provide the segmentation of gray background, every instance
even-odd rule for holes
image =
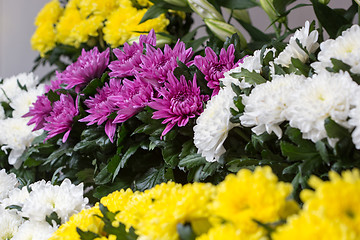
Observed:
[[[23,72],[28,72],[32,68],[34,59],[38,56],[37,52],[32,50],[30,44],[30,39],[35,29],[35,27],[33,23],[37,14],[40,10],[49,0],[0,0],[0,78],[5,78]],[[289,25],[291,27],[302,26],[306,20],[312,21],[315,18],[311,7],[305,7],[296,10],[291,13]],[[250,10],[250,16],[254,25],[264,31],[269,24],[269,20],[261,8],[254,8]],[[330,0],[330,6],[335,7],[346,7],[351,5],[351,0]],[[42,76],[50,70],[49,66],[45,66],[35,72],[37,75]],[[203,23],[200,18],[195,18],[195,26]],[[309,0],[300,0],[296,3],[309,3]]]

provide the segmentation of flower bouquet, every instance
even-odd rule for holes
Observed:
[[[17,150],[2,141],[3,149],[13,149],[10,153],[2,152],[2,167],[16,174],[26,185],[44,179],[55,184],[71,182],[85,186],[84,196],[88,198],[91,206],[74,215],[55,232],[50,239],[242,239],[329,238],[357,239],[360,235],[358,227],[359,179],[359,100],[358,39],[360,35],[360,27],[353,22],[359,6],[354,0],[348,9],[331,9],[326,2],[310,1],[317,20],[295,29],[290,29],[287,22],[288,14],[295,9],[309,6],[291,1],[179,1],[99,1],[71,0],[62,5],[57,1],[50,2],[39,14],[36,21],[39,26],[31,41],[42,44],[37,64],[48,62],[57,66],[51,81],[45,82],[29,110],[21,114],[35,131],[42,131],[32,142]],[[262,8],[272,22],[274,33],[264,33],[252,25],[246,9],[258,6]],[[174,34],[175,26],[189,26],[192,11],[201,16],[205,24],[197,28]],[[46,47],[46,36],[40,33],[41,25],[47,22],[41,18],[51,21],[54,42]],[[14,117],[17,110],[9,96],[2,104],[6,118]],[[133,10],[139,12],[139,19],[119,25],[120,18]],[[241,25],[250,36],[248,41],[234,25],[233,20]],[[207,28],[206,36],[197,38],[196,34],[200,27]],[[333,209],[329,205],[338,195],[342,200]],[[65,35],[66,20],[75,22]],[[230,8],[229,20],[225,21],[222,12]],[[167,28],[157,28],[159,22],[164,23]],[[18,86],[22,89],[24,84],[18,79]]]

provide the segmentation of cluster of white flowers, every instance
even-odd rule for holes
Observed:
[[[225,151],[222,145],[226,139],[229,130],[236,125],[230,125],[230,110],[235,93],[229,93],[232,82],[242,89],[253,87],[249,95],[242,95],[242,102],[245,107],[244,112],[240,119],[241,125],[245,127],[252,127],[252,131],[258,135],[266,132],[270,134],[274,132],[280,140],[282,136],[282,130],[280,126],[286,120],[291,127],[299,129],[302,133],[303,138],[316,142],[323,139],[327,139],[330,145],[334,146],[337,140],[328,137],[324,126],[325,120],[329,117],[338,124],[352,132],[353,141],[357,149],[360,149],[360,96],[360,88],[348,72],[341,71],[337,73],[330,72],[325,68],[332,67],[331,58],[336,58],[351,66],[350,71],[356,74],[360,73],[360,27],[355,25],[345,31],[338,38],[327,40],[320,45],[321,50],[318,56],[318,61],[311,64],[316,74],[309,77],[295,74],[275,75],[274,64],[284,67],[289,67],[292,58],[296,58],[305,64],[309,58],[308,54],[313,53],[318,49],[318,31],[310,31],[310,25],[307,21],[304,27],[299,30],[290,38],[289,43],[273,62],[269,62],[271,79],[265,83],[252,86],[243,79],[237,79],[231,76],[232,73],[240,72],[244,69],[259,73],[262,67],[260,63],[260,51],[255,51],[253,56],[247,56],[239,66],[227,72],[221,80],[226,87],[220,91],[219,95],[210,100],[205,110],[200,116],[194,129],[195,134],[194,141],[199,152],[209,161],[216,161]],[[275,49],[266,49],[264,56],[271,50],[275,55]],[[297,40],[301,43],[306,52],[298,45]]]
[[[70,217],[70,216],[79,212],[86,207],[88,203],[88,199],[83,197],[83,183],[76,186],[66,179],[58,186],[50,183],[43,180],[23,187],[21,189],[17,187],[19,184],[14,173],[7,174],[4,169],[0,171],[0,239],[4,239],[21,240],[28,239],[45,240],[51,237],[52,233],[60,226],[54,221],[50,223],[45,219],[55,212],[61,224],[65,223]],[[18,206],[15,208],[12,206]]]
[[[0,103],[3,102],[9,105],[12,111],[11,117],[7,117],[2,106],[0,104],[0,132],[2,133],[0,136],[0,145],[2,150],[9,154],[8,160],[10,165],[14,165],[17,169],[21,164],[19,158],[27,147],[29,146],[35,137],[40,135],[42,131],[32,132],[32,127],[27,125],[29,118],[22,118],[23,115],[28,112],[32,103],[36,101],[37,97],[44,93],[45,90],[42,84],[38,86],[39,82],[37,77],[32,73],[23,73],[16,76],[4,79],[0,83]]]

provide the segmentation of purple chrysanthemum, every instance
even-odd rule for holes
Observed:
[[[90,81],[95,78],[100,78],[107,67],[109,62],[109,54],[111,50],[107,49],[100,54],[96,46],[93,49],[87,52],[83,48],[82,53],[78,58],[77,61],[67,67],[63,72],[59,73],[57,71],[56,75],[58,80],[68,85],[64,88],[68,89],[72,88],[76,86],[78,90],[85,85]]]
[[[123,80],[123,86],[119,95],[109,97],[109,101],[112,101],[118,110],[116,118],[114,119],[114,123],[119,123],[123,122],[127,120],[143,109],[149,102],[153,97],[154,90],[152,86],[148,83],[144,82],[137,78],[136,77],[133,81],[126,79]]]
[[[61,133],[65,132],[62,141],[66,142],[72,128],[73,118],[79,113],[77,104],[78,103],[74,104],[74,100],[69,94],[67,95],[61,94],[59,100],[53,103],[53,108],[49,116],[45,117],[44,130],[48,131],[48,135],[44,141],[45,141]]]
[[[188,65],[188,63],[193,54],[192,48],[186,49],[185,47],[185,43],[178,41],[172,50],[166,43],[164,49],[164,53],[160,48],[156,49],[148,44],[146,50],[146,55],[142,55],[141,58],[142,63],[140,65],[141,69],[139,75],[140,78],[152,84],[157,87],[162,86],[165,81],[166,81],[168,73],[173,71],[178,65],[177,60],[178,60]]]
[[[50,115],[52,108],[50,100],[48,99],[46,95],[42,95],[37,97],[37,99],[29,109],[29,112],[22,116],[25,117],[32,117],[27,124],[28,125],[36,124],[33,130],[34,131],[38,130],[44,127],[45,118]]]
[[[135,75],[138,71],[141,60],[140,56],[143,55],[144,43],[154,46],[156,45],[156,36],[154,30],[151,30],[148,35],[141,35],[139,39],[139,43],[134,42],[131,46],[127,43],[124,44],[123,51],[119,49],[114,49],[113,51],[116,56],[119,60],[112,61],[109,66],[112,72],[108,73],[110,77],[115,77],[119,78],[131,76]]]
[[[50,85],[45,85],[45,91],[46,93],[50,91],[50,90],[54,91],[62,88],[62,86],[60,85],[64,84],[64,81],[63,80],[55,79],[56,80],[51,80]],[[57,75],[60,73],[56,72]]]
[[[86,110],[89,114],[88,116],[79,120],[81,122],[88,122],[87,125],[91,125],[97,123],[97,125],[100,125],[106,121],[105,128],[105,132],[109,138],[112,143],[115,134],[116,128],[116,123],[113,122],[113,119],[109,119],[108,116],[117,109],[115,106],[113,101],[109,101],[109,97],[119,95],[122,88],[121,80],[111,78],[109,83],[105,83],[104,87],[97,90],[99,92],[95,96],[88,99],[84,101],[85,105],[90,109]]]
[[[165,119],[162,123],[167,125],[163,132],[161,136],[166,135],[176,124],[180,127],[185,126],[188,122],[190,118],[194,118],[196,115],[200,115],[203,111],[203,102],[208,100],[208,95],[200,95],[200,89],[197,85],[196,80],[196,76],[194,76],[193,81],[187,82],[184,76],[181,76],[179,81],[172,72],[168,73],[168,74],[167,82],[165,82],[164,87],[160,88],[159,91],[161,98],[155,98],[154,101],[148,104],[150,107],[156,110],[153,114],[153,119]]]
[[[232,44],[228,47],[227,51],[222,47],[219,57],[216,54],[210,47],[205,48],[205,52],[206,56],[204,57],[198,55],[194,59],[194,63],[205,76],[205,80],[208,80],[207,86],[213,90],[212,96],[217,95],[220,89],[219,80],[224,77],[224,73],[237,66],[242,60],[240,60],[236,63],[234,63],[235,58],[234,51],[235,53],[234,45]]]

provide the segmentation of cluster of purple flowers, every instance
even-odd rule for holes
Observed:
[[[153,119],[164,119],[162,123],[167,124],[162,134],[164,137],[175,125],[182,127],[186,125],[190,118],[194,118],[202,113],[204,103],[210,98],[206,95],[202,95],[196,81],[196,75],[192,81],[187,81],[183,75],[178,80],[173,73],[178,66],[177,60],[189,66],[195,64],[204,75],[208,83],[209,88],[213,89],[213,96],[219,91],[219,79],[223,77],[223,73],[237,65],[234,61],[234,46],[230,46],[227,51],[222,50],[219,59],[210,47],[205,49],[206,57],[197,56],[191,61],[193,54],[192,48],[186,49],[184,42],[178,41],[173,48],[167,45],[162,49],[156,47],[156,37],[153,30],[147,35],[140,36],[138,43],[134,42],[131,46],[126,43],[122,49],[114,49],[113,52],[117,59],[109,63],[110,50],[108,49],[100,53],[96,47],[88,52],[84,50],[76,62],[70,65],[62,72],[57,72],[55,80],[46,89],[48,93],[39,97],[25,116],[32,117],[28,124],[35,124],[34,130],[41,129],[48,131],[46,140],[64,132],[63,143],[67,140],[73,125],[75,116],[79,115],[78,104],[79,98],[82,94],[81,90],[94,78],[100,78],[108,68],[110,79],[102,87],[97,89],[97,93],[84,101],[88,115],[78,121],[85,122],[89,125],[105,123],[105,132],[112,142],[116,131],[117,124],[124,122],[148,106],[154,109]],[[51,103],[47,96],[49,91],[59,94],[59,100]],[[77,96],[76,100],[69,93],[65,94],[57,89],[74,89]],[[114,118],[112,113],[116,113]]]

